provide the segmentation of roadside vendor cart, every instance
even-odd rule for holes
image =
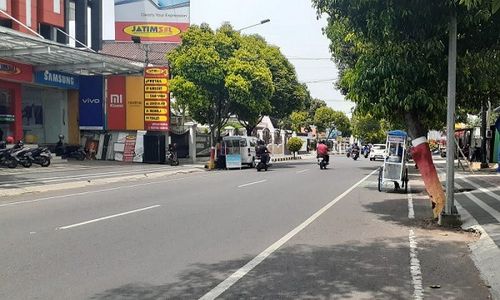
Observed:
[[[379,168],[378,185],[378,189],[380,193],[387,182],[393,182],[397,191],[402,187],[406,193],[408,190],[408,169],[406,165],[406,160],[408,140],[408,136],[406,132],[399,130],[395,130],[390,132],[389,130],[386,141],[386,155],[384,159],[384,164]]]

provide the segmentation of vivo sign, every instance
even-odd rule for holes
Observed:
[[[81,99],[82,103],[87,104],[97,104],[101,103],[101,99],[97,98],[91,99],[93,98],[83,98],[85,99]]]
[[[104,87],[103,89],[104,80],[102,76],[79,76],[79,82],[80,86],[79,93],[80,94],[79,101],[79,123],[80,129],[87,130],[100,130],[104,129],[104,110],[103,101]]]

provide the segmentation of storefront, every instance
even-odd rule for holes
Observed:
[[[79,86],[79,77],[71,74],[61,72],[49,71],[43,71],[39,72],[35,72],[34,81],[35,85],[23,85],[22,90],[22,120],[24,142],[38,144],[56,143],[59,139],[59,135],[64,135],[64,142],[75,143],[79,143],[78,130],[78,120],[75,115],[78,115],[78,104],[75,98],[77,98]]]
[[[0,139],[4,141],[7,137],[11,137],[16,140],[23,138],[22,125],[22,110],[21,106],[22,96],[22,83],[28,82],[32,81],[32,66],[12,62],[4,60],[0,60]]]
[[[25,139],[28,143],[45,144],[57,143],[59,135],[65,135],[64,143],[80,144],[80,130],[100,130],[105,129],[103,76],[117,74],[126,75],[143,73],[143,65],[126,59],[113,57],[60,44],[0,26],[0,139],[4,140],[10,135],[16,140]]]

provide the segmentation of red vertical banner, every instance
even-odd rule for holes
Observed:
[[[130,135],[126,137],[124,146],[123,161],[126,162],[132,162],[135,155],[135,152],[136,136]]]
[[[126,78],[123,76],[109,76],[107,79],[107,97],[106,101],[107,111],[107,129],[112,130],[126,130],[126,104],[125,106],[126,98]]]
[[[145,100],[144,105],[144,118],[145,130],[154,131],[168,131],[170,126],[170,99],[168,86],[169,70],[165,67],[151,67],[145,69],[144,86],[144,96]]]

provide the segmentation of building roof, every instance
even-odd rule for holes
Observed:
[[[148,49],[149,63],[156,65],[167,65],[168,61],[166,58],[166,54],[170,52],[176,48],[179,45],[175,43],[158,43],[138,44],[131,42],[126,42],[104,41],[103,44],[103,49],[99,52],[105,54],[114,56],[127,58],[135,61],[144,63],[146,60],[146,49]]]
[[[36,71],[43,71],[47,70],[56,71],[60,71],[77,74],[88,75],[130,74],[142,72],[143,64],[121,57],[115,57],[97,53],[91,50],[87,49],[76,48],[17,31],[12,29],[0,26],[0,58],[10,61],[33,65]]]

